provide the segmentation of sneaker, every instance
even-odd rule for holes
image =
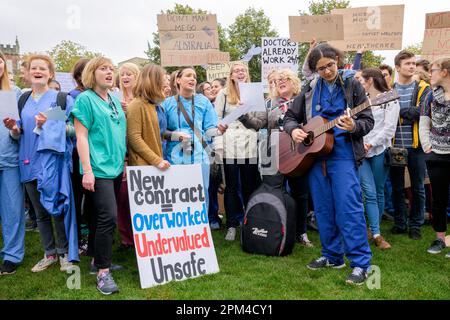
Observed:
[[[363,268],[356,267],[354,268],[353,268],[352,272],[348,277],[346,280],[346,283],[349,284],[356,285],[360,285],[364,284],[367,278],[367,272],[362,269]]]
[[[236,228],[234,227],[229,227],[225,239],[227,241],[234,241],[236,237]]]
[[[332,263],[331,264],[327,258],[322,256],[322,257],[319,258],[310,262],[306,267],[312,270],[315,270],[323,268],[329,268],[340,269],[344,267],[345,267],[345,263],[338,265]]]
[[[66,254],[62,255],[64,256],[59,256],[60,267],[60,271],[66,272],[68,270],[73,266],[73,263],[68,261],[68,255]]]
[[[418,240],[421,239],[421,230],[417,228],[413,228],[409,230],[409,237],[414,240]]]
[[[446,258],[450,258],[450,252],[448,252],[445,256]]]
[[[310,247],[314,247],[313,243],[309,240],[307,234],[305,233],[301,235],[298,235],[296,238],[296,239],[299,244],[305,247],[312,248]]]
[[[40,272],[46,269],[57,262],[58,260],[56,255],[52,255],[48,256],[44,255],[44,258],[39,261],[31,270],[33,272]]]
[[[397,226],[393,226],[395,227],[392,227],[391,232],[393,234],[405,234],[407,233],[407,229],[405,227],[404,229]]]
[[[113,264],[112,263],[109,269],[111,271],[115,271],[122,270],[124,266]],[[97,274],[98,273],[98,269],[95,265],[91,264],[90,267],[89,273],[93,275]]]
[[[15,273],[18,266],[18,265],[14,263],[7,260],[6,259],[0,267],[0,276],[3,275],[10,275]]]
[[[382,250],[386,250],[391,248],[391,245],[380,235],[373,239],[375,246]]]
[[[219,230],[220,228],[220,224],[217,222],[214,222],[210,223],[210,229],[213,230]]]
[[[38,223],[34,220],[29,219],[29,220],[26,221],[25,230],[28,231],[38,231],[37,224]]]
[[[97,276],[97,288],[101,293],[105,295],[109,295],[119,291],[119,290],[112,276],[111,272],[104,272],[100,274],[102,275]]]
[[[442,250],[446,248],[445,242],[441,239],[437,239],[433,241],[431,245],[428,249],[427,252],[433,254],[437,254],[441,252]]]

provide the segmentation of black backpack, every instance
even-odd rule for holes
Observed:
[[[26,103],[32,92],[31,90],[24,92],[19,98],[18,103],[18,107],[19,117],[21,117],[21,112],[23,109]],[[66,100],[68,93],[64,92],[58,92],[56,102],[58,107],[59,105],[63,111],[66,109]]]
[[[262,254],[269,256],[283,256],[288,255],[292,252],[295,242],[296,216],[296,205],[295,201],[286,191],[283,186],[284,175],[279,174],[272,176],[264,176],[263,181],[259,188],[252,194],[248,202],[241,230],[241,246],[244,252]]]

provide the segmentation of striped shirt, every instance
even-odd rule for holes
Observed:
[[[397,129],[395,135],[394,147],[405,148],[411,148],[413,144],[412,122],[408,120],[403,119],[402,125],[397,125]],[[412,98],[413,93],[415,85],[414,80],[412,83],[407,85],[403,85],[396,83],[395,88],[399,95],[400,110],[407,108],[413,105]]]

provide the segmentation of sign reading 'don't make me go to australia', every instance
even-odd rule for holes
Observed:
[[[174,165],[164,172],[152,166],[127,167],[128,191],[135,246],[140,277],[141,287],[146,288],[166,283],[173,280],[179,281],[204,275],[219,272],[218,264],[208,221],[208,209],[206,205],[206,194],[203,185],[202,172],[200,163],[192,165]]]

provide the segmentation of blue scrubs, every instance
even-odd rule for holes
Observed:
[[[18,160],[19,146],[18,142],[10,137],[9,131],[2,123],[0,126],[0,222],[2,227],[3,243],[3,247],[0,252],[0,257],[5,260],[18,264],[24,259],[25,245],[24,241],[25,235],[25,221],[24,208],[23,187],[20,181],[20,176],[18,164]]]
[[[339,265],[344,262],[344,253],[351,262],[350,267],[359,267],[366,270],[370,267],[372,254],[368,243],[361,188],[359,181],[357,168],[354,156],[350,134],[335,127],[333,131],[334,137],[334,147],[330,154],[317,160],[309,173],[309,182],[322,245],[322,255],[332,263]],[[320,116],[332,120],[343,114],[346,108],[345,96],[342,88],[337,82],[333,87],[320,77],[314,92],[312,104],[312,116]]]

